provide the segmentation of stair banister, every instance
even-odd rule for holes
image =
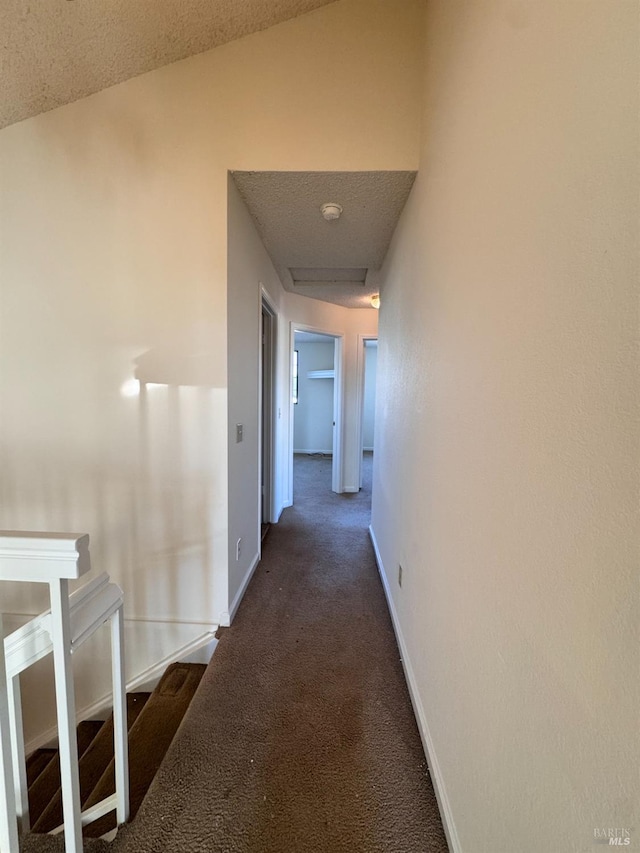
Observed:
[[[10,744],[10,731],[7,686],[5,666],[4,644],[0,642],[0,851],[11,853],[16,853],[19,849],[14,788],[13,768]],[[3,637],[2,624],[2,613],[0,613],[0,637]]]
[[[7,815],[0,826],[2,832],[6,821],[8,837],[0,837],[0,853],[17,851],[16,812],[24,831],[29,825],[19,683],[19,674],[24,668],[49,653],[53,652],[54,664],[66,853],[82,853],[82,826],[90,817],[81,813],[76,732],[75,702],[71,661],[71,653],[109,618],[111,625],[114,720],[114,741],[116,764],[116,795],[98,805],[100,814],[116,808],[118,824],[128,819],[128,766],[123,644],[123,608],[122,591],[103,574],[69,597],[68,582],[83,575],[90,570],[89,535],[1,531],[0,536],[0,580],[49,583],[51,611],[40,615],[4,640],[0,665],[0,724],[10,727],[12,754],[5,748],[9,741],[2,730],[3,751],[1,755],[3,779],[15,779],[2,794],[2,803]],[[8,711],[3,719],[3,707]]]

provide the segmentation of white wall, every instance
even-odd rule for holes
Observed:
[[[0,527],[90,531],[94,565],[109,572],[125,587],[127,612],[138,617],[218,622],[229,609],[227,569],[229,553],[227,353],[227,175],[229,168],[278,170],[414,169],[417,161],[421,3],[380,1],[345,0],[258,34],[148,74],[0,132],[0,395],[2,455]],[[132,376],[142,355],[146,379],[175,386],[147,393],[146,397],[122,398],[119,387]],[[3,606],[7,611],[36,612],[46,603],[43,592],[3,589]],[[342,130],[331,146],[326,146],[325,129],[339,126]],[[324,73],[306,59],[322,55]]]
[[[638,451],[637,306],[638,262],[638,8],[635,2],[543,0],[433,0],[428,4],[425,116],[420,172],[387,259],[380,320],[373,529],[391,593],[425,738],[431,742],[434,771],[450,811],[454,849],[466,853],[546,853],[594,850],[594,827],[634,828],[632,846],[640,842],[638,766]],[[403,586],[397,584],[398,563],[403,565]]]
[[[222,620],[226,624],[234,614],[246,585],[259,559],[260,553],[260,409],[259,404],[260,382],[262,286],[278,306],[283,290],[269,257],[256,231],[248,211],[230,175],[228,182],[228,379],[229,525],[228,548],[229,582],[228,612]],[[286,389],[281,380],[275,383],[274,394],[278,408],[282,409]],[[243,442],[236,443],[236,424],[243,425]],[[239,559],[236,550],[238,537],[242,539]]]
[[[325,343],[321,342],[296,342],[299,358],[298,402],[294,407],[294,453],[332,453],[333,447],[334,379],[315,379],[308,376],[309,371],[332,370],[334,366],[334,342],[330,340]]]
[[[377,343],[374,345],[365,345],[364,352],[364,368],[365,372],[364,379],[363,404],[363,423],[362,427],[363,437],[363,450],[373,450],[374,446],[375,420],[376,379],[377,373]]]

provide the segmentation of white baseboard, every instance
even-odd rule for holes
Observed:
[[[369,531],[380,576],[401,655],[401,659],[415,715],[422,741],[449,848],[450,853],[462,853],[459,839],[444,782],[435,751],[435,747],[431,735],[415,677],[391,593],[387,576],[378,547],[373,529],[370,525]]]
[[[286,500],[282,502],[279,508],[275,513],[273,523],[277,524],[279,521],[281,516],[284,509],[289,507],[293,505],[291,500]]]
[[[147,669],[129,682],[126,687],[127,692],[151,692],[159,682],[167,667],[173,662],[187,663],[208,664],[215,651],[218,641],[213,633],[209,633],[186,645],[180,650]],[[111,707],[109,700],[108,710],[110,713]],[[87,719],[86,715],[82,718]]]
[[[228,627],[234,619],[239,606],[254,573],[260,561],[261,556],[259,552],[254,557],[240,587],[237,592],[231,605],[229,611],[225,616],[228,620],[228,623],[221,623],[227,627]]]
[[[214,652],[218,641],[215,637],[216,626],[211,626],[211,630],[206,631],[198,637],[148,667],[126,683],[126,692],[151,691],[155,687],[169,665],[176,662],[208,662]],[[94,702],[81,708],[76,711],[76,723],[89,719],[106,719],[112,709],[112,696],[110,692]],[[53,743],[57,740],[57,726],[53,726],[29,741],[25,745],[25,754],[29,755],[36,750]]]
[[[294,449],[293,453],[296,454],[308,455],[311,454],[321,454],[327,456],[332,456],[333,454],[332,449]]]

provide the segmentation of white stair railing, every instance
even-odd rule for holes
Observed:
[[[0,851],[4,852],[13,853],[19,849],[16,815],[16,808],[11,750],[10,745],[11,739],[9,717],[7,685],[5,674],[5,665],[4,644],[0,644],[0,791]],[[2,616],[0,612],[0,637],[2,634]]]
[[[59,829],[65,832],[65,853],[82,853],[82,826],[115,809],[118,825],[127,821],[129,810],[129,785],[123,631],[123,593],[104,573],[69,596],[68,583],[90,571],[89,535],[0,531],[0,580],[49,583],[51,608],[5,638],[0,655],[0,733],[3,739],[0,754],[0,853],[18,853],[18,825],[22,833],[29,830],[29,813],[20,688],[20,673],[47,654],[53,654],[64,823]],[[111,621],[112,667],[116,793],[85,812],[81,812],[76,731],[76,717],[71,654],[106,621]]]

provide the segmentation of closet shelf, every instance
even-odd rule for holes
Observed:
[[[307,376],[308,379],[335,379],[335,372],[333,368],[328,370],[314,370],[308,371]]]

